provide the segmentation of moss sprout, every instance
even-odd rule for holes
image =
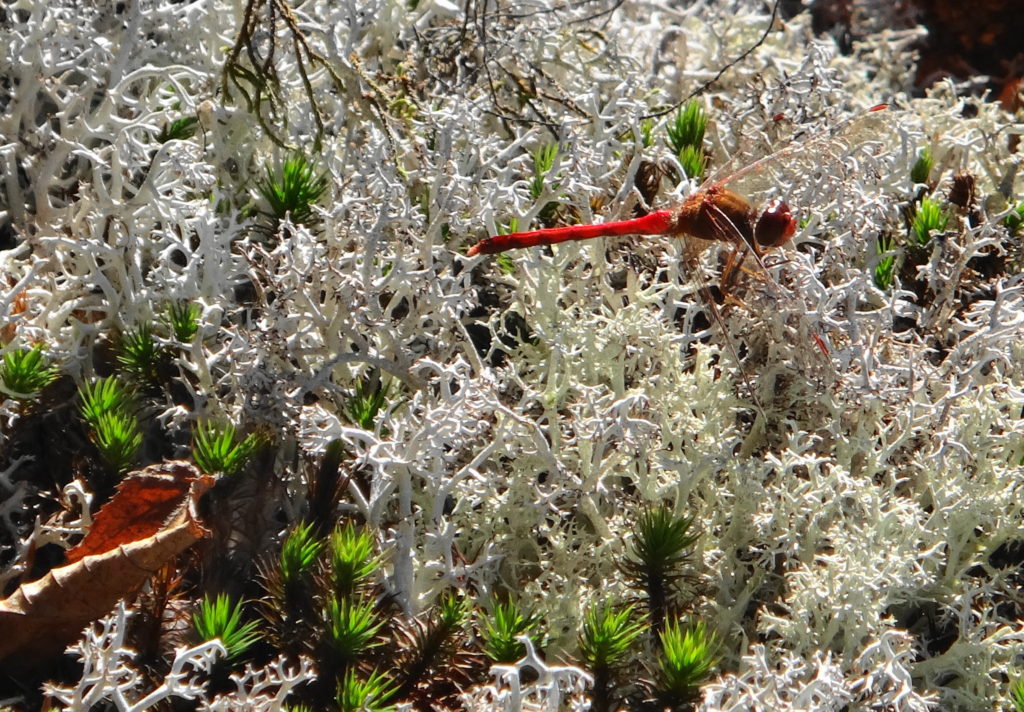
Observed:
[[[194,302],[178,301],[169,304],[165,313],[164,319],[175,339],[185,344],[190,343],[198,331],[201,312],[200,305]]]
[[[1018,677],[1012,678],[1009,688],[1009,696],[1014,708],[1015,712],[1024,712],[1024,677]]]
[[[357,528],[350,523],[336,529],[331,535],[327,548],[329,557],[333,589],[336,594],[343,596],[353,595],[359,587],[371,578],[380,567],[380,559],[374,554],[374,540],[367,530]]]
[[[914,244],[919,247],[925,247],[931,242],[933,232],[943,232],[948,225],[949,215],[936,200],[926,197],[920,202],[911,223],[911,236]]]
[[[316,540],[313,523],[297,524],[286,538],[282,546],[278,561],[278,566],[283,584],[289,586],[296,584],[309,576],[312,572],[317,559],[324,547],[324,542]]]
[[[523,644],[517,640],[518,636],[526,634],[532,638],[536,636],[540,617],[532,613],[524,613],[514,601],[496,603],[492,613],[485,618],[481,633],[483,649],[489,658],[500,663],[510,663],[522,657],[525,652]]]
[[[627,606],[617,610],[609,605],[594,606],[585,613],[579,637],[580,657],[594,676],[593,710],[603,712],[613,709],[615,704],[612,698],[613,670],[624,662],[637,638],[644,632],[646,626],[633,619],[635,610],[633,606]]]
[[[718,638],[703,622],[683,626],[679,621],[670,620],[660,635],[661,653],[652,686],[659,703],[670,709],[683,709],[696,698],[700,684],[704,682],[716,663]]]
[[[934,160],[931,148],[926,146],[919,151],[917,158],[910,171],[910,176],[913,183],[918,184],[926,184],[934,166]]]
[[[532,200],[538,200],[545,191],[545,183],[549,173],[554,168],[559,152],[558,144],[548,144],[540,147],[532,154],[533,162],[533,176],[531,180],[529,190]]]
[[[390,678],[384,673],[374,670],[363,679],[355,670],[348,670],[339,683],[336,701],[339,712],[387,712],[395,707],[388,701],[393,697],[396,687]]]
[[[210,420],[197,423],[193,432],[192,455],[194,460],[201,470],[209,474],[233,475],[240,471],[246,462],[261,444],[261,439],[256,433],[251,433],[244,438],[239,439],[234,424]]]
[[[30,349],[13,349],[4,354],[3,358],[0,362],[0,380],[7,392],[19,398],[30,398],[56,378],[58,371],[56,367],[49,364],[42,351],[42,345],[37,345]]]
[[[706,166],[706,157],[703,150],[703,141],[708,122],[706,114],[700,102],[696,100],[691,100],[677,110],[666,126],[667,140],[689,179],[698,180],[702,177]]]
[[[268,206],[266,214],[273,222],[275,229],[287,216],[293,223],[311,226],[316,222],[315,207],[325,194],[329,184],[326,173],[317,174],[314,165],[306,156],[296,153],[286,158],[281,166],[275,170],[268,165],[265,169],[265,177],[257,182],[257,190]]]
[[[221,640],[227,652],[229,660],[234,660],[244,655],[247,650],[261,638],[256,620],[242,623],[242,606],[240,602],[233,602],[228,595],[222,593],[212,599],[208,596],[203,598],[193,616],[193,626],[199,639],[205,641],[216,638]]]
[[[652,632],[660,632],[675,598],[674,583],[690,578],[693,574],[689,571],[693,558],[693,548],[700,536],[693,528],[694,519],[676,516],[671,510],[665,507],[645,509],[635,524],[628,552],[621,564],[621,568],[632,584],[646,592]]]
[[[157,141],[162,144],[172,140],[186,140],[192,138],[195,134],[198,127],[198,117],[192,116],[186,116],[166,122],[157,136]]]
[[[137,412],[138,408],[133,391],[112,376],[82,385],[78,392],[81,402],[80,411],[90,430],[90,437],[104,460],[114,470],[120,472],[127,470],[134,462],[142,441],[142,433]]]
[[[127,330],[122,334],[118,348],[117,358],[119,362],[130,376],[141,384],[152,385],[158,383],[161,366],[167,355],[165,350],[157,344],[151,326],[147,323],[142,323],[136,328]]]
[[[380,381],[379,375],[372,375],[365,378],[358,383],[353,393],[347,400],[345,405],[346,413],[353,424],[365,430],[372,431],[377,414],[387,405],[391,389],[389,384],[385,384]]]
[[[382,640],[375,639],[384,624],[372,601],[362,597],[342,596],[332,596],[327,602],[324,609],[324,617],[326,628],[326,642],[338,657],[344,667],[349,666],[370,649],[383,644]]]
[[[888,290],[894,281],[896,270],[896,255],[892,253],[893,248],[891,235],[887,233],[879,236],[876,242],[876,253],[878,260],[874,268],[873,277],[875,285],[882,290]]]

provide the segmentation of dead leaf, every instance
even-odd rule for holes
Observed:
[[[73,550],[74,562],[54,569],[37,581],[22,585],[8,598],[0,601],[0,660],[9,671],[30,669],[34,665],[60,653],[77,638],[88,624],[108,613],[118,601],[134,593],[156,572],[209,532],[200,521],[196,508],[199,497],[213,485],[213,478],[202,474],[189,462],[171,460],[128,475],[113,499],[99,511],[89,535]]]
[[[118,486],[114,497],[100,509],[84,539],[76,546],[66,552],[66,563],[71,564],[87,556],[103,553],[123,544],[144,539],[155,534],[163,528],[171,516],[180,507],[191,484],[200,475],[194,466],[184,461],[174,461],[152,466],[127,476]]]

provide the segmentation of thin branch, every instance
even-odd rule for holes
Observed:
[[[676,110],[692,98],[705,92],[723,76],[725,72],[744,60],[765,42],[775,23],[778,13],[779,5],[781,0],[775,0],[769,22],[760,38],[737,57],[726,64],[710,79],[679,101],[665,109],[641,116],[640,119],[659,118]]]

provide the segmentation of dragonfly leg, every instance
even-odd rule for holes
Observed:
[[[739,273],[744,270],[742,266],[749,251],[749,247],[745,245],[734,245],[727,257],[721,273],[720,288],[723,294],[727,294],[735,287]]]

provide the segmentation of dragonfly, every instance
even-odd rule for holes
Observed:
[[[754,207],[748,199],[727,186],[762,169],[766,164],[775,163],[796,152],[811,150],[814,146],[827,141],[864,117],[888,108],[888,104],[878,104],[837,124],[828,132],[797,142],[752,162],[722,178],[713,178],[674,207],[655,211],[633,219],[596,224],[556,227],[491,236],[480,240],[465,253],[470,257],[504,252],[508,250],[613,236],[644,235],[688,236],[707,241],[725,243],[733,247],[722,273],[722,284],[726,285],[741,268],[748,254],[752,254],[762,270],[767,271],[762,258],[768,250],[783,246],[792,239],[798,229],[798,220],[787,203],[775,198],[759,209]],[[820,335],[812,334],[818,346],[827,357],[828,351]]]
[[[555,244],[601,237],[631,235],[650,235],[689,236],[709,241],[721,241],[733,245],[734,249],[727,263],[730,274],[742,264],[743,258],[736,260],[736,254],[752,251],[759,260],[766,250],[783,245],[795,235],[798,223],[787,203],[780,199],[771,200],[759,213],[745,197],[724,187],[725,180],[712,184],[688,196],[679,207],[654,211],[638,218],[597,224],[567,226],[498,235],[483,239],[468,250],[467,256],[498,253],[513,249]],[[729,281],[723,273],[723,282]]]
[[[758,170],[766,163],[775,162],[798,150],[807,150],[817,141],[837,133],[864,116],[888,108],[888,104],[878,104],[840,123],[825,136],[790,145],[755,161],[722,178],[714,179],[686,198],[675,208],[658,210],[637,218],[598,224],[565,226],[491,236],[483,239],[469,249],[466,256],[493,254],[515,249],[611,236],[644,235],[690,236],[709,241],[725,242],[760,256],[768,249],[781,246],[790,240],[796,232],[797,220],[787,204],[779,199],[772,200],[760,211],[756,210],[746,198],[726,187],[740,178]]]

